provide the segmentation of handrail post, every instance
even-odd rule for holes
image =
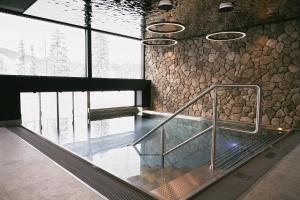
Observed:
[[[213,91],[213,107],[212,126],[211,146],[211,157],[210,170],[214,170],[215,168],[215,163],[216,139],[216,129],[217,111],[217,89],[216,87]]]
[[[163,170],[164,166],[164,156],[165,142],[165,131],[164,126],[162,126],[161,133],[161,167]]]
[[[256,100],[257,102],[256,109],[256,131],[259,131],[260,130],[261,118],[261,89],[258,85],[257,88],[257,94],[256,98],[257,96]]]

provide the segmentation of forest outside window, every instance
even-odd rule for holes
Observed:
[[[0,74],[19,75],[50,76],[84,77],[86,75],[85,62],[85,31],[82,29],[65,26],[37,20],[1,13],[0,14],[0,21],[4,22],[1,27],[0,40]]]

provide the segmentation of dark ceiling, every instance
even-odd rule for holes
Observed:
[[[1,0],[0,3],[0,8],[2,8],[18,12],[23,12],[27,9],[34,3],[35,3],[36,0]]]
[[[30,8],[25,11],[25,14],[36,16],[82,26],[90,26],[95,29],[111,32],[134,37],[139,38],[151,37],[153,35],[144,32],[145,28],[145,24],[161,21],[176,21],[186,25],[186,30],[182,33],[175,35],[168,35],[171,37],[183,38],[204,35],[219,30],[235,29],[240,27],[245,27],[277,21],[300,16],[300,4],[299,0],[232,0],[235,6],[234,17],[233,13],[218,13],[218,6],[221,0],[173,0],[175,7],[169,11],[162,11],[158,10],[158,0],[64,0],[37,0]]]

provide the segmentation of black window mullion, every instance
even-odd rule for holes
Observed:
[[[86,77],[88,78],[92,78],[92,44],[91,33],[91,29],[87,28],[85,31],[85,45],[86,53],[85,51],[86,55]]]

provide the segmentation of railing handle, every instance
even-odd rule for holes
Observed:
[[[215,162],[216,140],[216,131],[217,111],[217,88],[215,88],[213,92],[213,110],[212,123],[213,121],[212,127],[211,144],[211,158],[210,169],[213,170],[215,169]]]
[[[205,95],[214,89],[215,103],[217,103],[217,96],[216,89],[219,87],[255,87],[257,90],[257,100],[256,117],[255,130],[253,131],[248,131],[244,130],[234,129],[223,127],[217,127],[229,130],[238,131],[246,133],[254,134],[258,133],[259,129],[260,129],[261,115],[260,108],[261,110],[261,88],[257,85],[231,85],[227,84],[229,85],[213,85],[211,86],[199,95],[189,102],[184,106],[178,110],[164,121],[160,123],[155,127],[143,136],[134,142],[133,143],[132,145],[135,145],[147,137],[155,131],[157,130],[169,121],[175,117],[185,109],[196,102],[197,101]],[[217,109],[217,105],[215,105],[215,113]],[[216,112],[215,115],[216,117]],[[216,123],[216,118],[215,121]]]
[[[161,133],[161,168],[164,168],[164,156],[165,142],[165,131],[164,126],[162,126]]]

